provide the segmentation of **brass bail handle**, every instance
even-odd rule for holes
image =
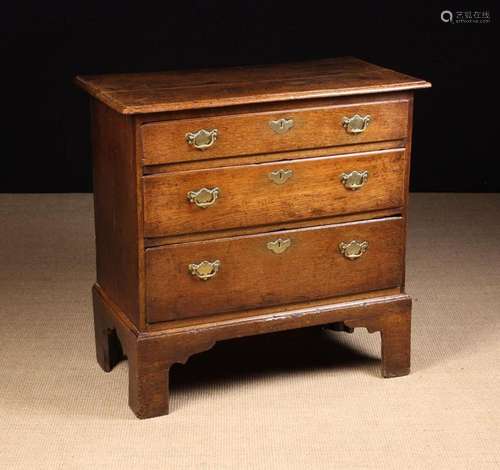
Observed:
[[[372,119],[370,115],[362,116],[356,114],[351,117],[343,117],[342,124],[346,131],[347,132],[353,134],[358,134],[364,132],[367,128]]]
[[[217,186],[211,189],[205,187],[195,191],[190,191],[187,193],[187,197],[190,202],[201,208],[207,208],[211,206],[216,202],[220,195],[220,190]]]
[[[212,278],[217,274],[221,264],[220,260],[210,261],[205,260],[198,263],[191,263],[188,267],[188,271],[195,277],[201,280],[206,281]]]
[[[359,189],[363,187],[366,183],[368,179],[369,174],[367,170],[357,171],[355,170],[349,173],[342,173],[340,179],[345,188],[354,191]]]
[[[213,146],[217,140],[218,134],[218,129],[215,128],[210,130],[203,129],[193,132],[188,132],[185,137],[188,144],[199,150],[205,150]]]
[[[369,242],[365,241],[352,240],[348,242],[340,242],[338,247],[341,254],[346,258],[350,260],[355,260],[359,258],[367,251],[368,247],[368,243]]]

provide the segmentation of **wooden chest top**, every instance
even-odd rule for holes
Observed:
[[[350,57],[296,63],[215,69],[193,70],[129,74],[116,74],[93,76],[78,76],[75,82],[90,94],[122,114],[137,114],[219,107],[235,105],[314,98],[322,98],[426,88],[432,86],[428,82]]]

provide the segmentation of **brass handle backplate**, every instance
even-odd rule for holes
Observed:
[[[217,139],[218,133],[218,129],[204,130],[206,129],[201,129],[194,132],[188,132],[185,137],[186,137],[186,142],[194,147],[199,150],[204,150],[209,148],[214,145]]]
[[[340,253],[344,255],[348,260],[354,260],[359,258],[367,251],[368,247],[368,241],[363,241],[353,240],[349,242],[341,242],[339,245],[339,249]]]
[[[271,251],[276,254],[280,254],[287,250],[291,245],[291,240],[289,239],[284,239],[278,238],[278,239],[267,243],[267,248]]]
[[[293,176],[293,171],[288,169],[279,169],[268,174],[269,179],[274,183],[279,185],[284,184],[287,180]]]
[[[283,134],[287,132],[293,127],[294,123],[293,119],[289,119],[281,118],[283,119],[273,120],[269,121],[269,125],[273,131],[279,134]]]
[[[356,134],[364,132],[367,128],[369,123],[372,119],[370,115],[367,115],[363,117],[357,114],[353,115],[355,116],[349,117],[343,117],[342,124],[348,133]]]
[[[188,265],[188,269],[191,274],[201,280],[206,281],[214,277],[217,273],[221,264],[220,260],[216,260],[212,262],[204,260],[198,264],[193,263]]]
[[[210,189],[206,188],[202,188],[197,191],[190,191],[187,193],[187,197],[190,202],[201,208],[206,208],[212,206],[217,200],[220,195],[220,189],[217,187]]]
[[[341,178],[340,177],[342,183],[346,189],[355,190],[359,189],[364,186],[368,179],[369,173],[365,170],[363,171],[353,171],[349,173],[342,173]]]

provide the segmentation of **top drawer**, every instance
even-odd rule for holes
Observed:
[[[176,120],[148,123],[141,126],[141,134],[143,150],[143,160],[145,165],[189,161],[292,150],[402,139],[406,136],[407,131],[409,104],[407,99],[337,105],[319,108],[307,108],[248,114],[241,114]]]

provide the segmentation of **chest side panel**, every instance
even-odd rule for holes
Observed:
[[[140,218],[138,213],[141,199],[137,182],[138,169],[136,164],[134,142],[134,124],[131,117],[121,115],[97,101],[92,100],[92,127],[94,206],[95,218],[97,282],[105,291],[108,296],[129,318],[137,326],[141,325],[142,304],[141,299],[141,277],[143,258],[142,226],[139,222]]]

